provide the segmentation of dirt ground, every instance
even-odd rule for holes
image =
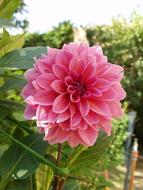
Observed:
[[[124,182],[126,170],[127,169],[123,166],[118,166],[116,169],[111,172],[112,171],[109,171],[109,175],[111,180],[113,184],[113,187],[109,189],[112,190],[123,190],[124,186]],[[134,176],[135,176],[134,185],[134,190],[143,190],[143,160],[138,160],[137,165],[137,166]]]

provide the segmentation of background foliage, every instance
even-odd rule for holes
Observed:
[[[44,45],[55,48],[60,48],[62,47],[64,43],[68,43],[73,41],[74,39],[74,35],[73,26],[71,22],[69,21],[65,21],[61,23],[58,23],[60,24],[56,27],[55,27],[50,31],[46,33],[41,34],[37,33],[30,34],[26,36],[25,45],[24,45],[25,47],[30,46],[35,46]]]

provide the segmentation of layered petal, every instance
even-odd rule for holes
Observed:
[[[66,111],[68,109],[69,105],[69,98],[66,93],[65,94],[61,94],[56,97],[53,103],[53,111],[56,113],[62,113]]]
[[[31,119],[35,119],[37,107],[37,105],[27,105],[24,113],[25,119],[29,119],[27,120]]]
[[[84,142],[87,146],[93,146],[95,142],[98,135],[98,131],[93,130],[91,127],[89,127],[85,130],[80,130],[79,128],[78,133],[79,135]]]
[[[41,90],[43,91],[36,92],[34,96],[34,99],[37,104],[47,106],[52,105],[54,100],[55,100],[55,99],[57,95],[54,91],[50,90]]]

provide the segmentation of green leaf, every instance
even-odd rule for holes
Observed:
[[[13,1],[9,0],[3,0],[1,4],[0,2],[0,17],[9,19],[10,17],[11,19],[12,15],[16,9],[17,9],[21,2],[21,0],[11,0]]]
[[[2,105],[0,105],[0,120],[1,120],[7,116],[7,115],[11,113],[11,110],[10,110],[6,107]]]
[[[87,170],[93,167],[93,166],[103,155],[108,148],[111,142],[112,142],[113,136],[113,135],[109,137],[104,133],[101,133],[94,146],[90,147],[81,153],[77,159],[73,162],[71,166],[71,170],[74,172],[75,170],[77,173],[81,170],[86,172],[86,170]],[[74,155],[73,156],[74,158]]]
[[[67,181],[64,186],[63,190],[82,190],[80,187],[79,183],[75,180],[71,180],[71,179]]]
[[[5,189],[8,190],[33,190],[31,189],[31,185],[30,182],[29,184],[30,180],[13,180],[11,185],[7,185],[9,186]]]
[[[1,57],[7,53],[17,48],[21,48],[23,46],[24,42],[24,36],[23,34],[12,36],[10,36],[8,32],[5,30],[3,30],[2,36],[0,40],[0,57]]]
[[[35,157],[30,154],[25,150],[18,145],[16,144],[14,144],[4,153],[0,160],[0,174],[1,178],[0,189],[8,183],[12,178],[17,179],[24,179],[33,174],[37,168],[39,164],[39,163]],[[39,134],[31,134],[23,139],[22,143],[26,144],[27,146],[31,148],[35,151],[41,155],[43,154],[45,149],[47,145],[47,143],[43,141],[43,136]]]
[[[11,111],[9,112],[16,111],[23,111],[24,109],[24,105],[20,103],[15,102],[11,100],[8,100],[0,99],[0,108],[1,106],[6,108],[6,109]]]
[[[53,172],[47,165],[41,164],[40,165],[36,172],[36,183],[37,189],[35,190],[48,190],[50,186],[51,181],[53,177]]]
[[[34,58],[37,58],[41,56],[41,54],[46,54],[47,52],[47,47],[45,46],[46,47],[42,46],[44,47],[31,47],[20,49],[15,50],[7,54],[0,59],[0,65],[1,69],[15,69],[13,70],[18,69],[16,70],[21,69],[27,69],[33,67],[34,61],[35,63]]]
[[[17,112],[17,109],[19,112],[23,112],[24,108],[24,105],[13,101],[9,100],[0,99],[0,120],[4,119],[6,116],[13,112]]]
[[[6,144],[0,144],[0,158],[4,152],[8,149],[8,145]]]
[[[16,124],[17,128],[19,128],[25,131],[29,134],[35,133],[34,132],[34,130],[32,130],[29,124],[30,123],[24,120],[25,121],[18,121],[13,118],[12,119],[12,121]],[[9,118],[5,118],[8,119],[9,119]],[[10,118],[10,119],[11,119],[11,118]]]
[[[22,89],[26,84],[26,80],[21,78],[9,78],[9,80],[8,78],[0,89],[0,93],[4,93],[2,92],[12,89]]]
[[[9,27],[13,27],[15,26],[11,23],[12,22],[4,18],[0,18],[0,28],[7,27],[5,26]]]
[[[33,190],[32,186],[32,182],[31,177],[30,178],[24,179],[13,180],[9,185],[8,183],[8,188],[7,186],[6,190]]]
[[[56,164],[50,161],[52,160],[49,160],[42,156],[32,149],[27,146],[23,143],[22,143],[18,140],[14,138],[14,137],[10,135],[2,129],[0,127],[0,133],[2,133],[2,134],[10,139],[16,143],[21,147],[32,155],[41,162],[46,164],[47,165],[51,168],[54,169],[52,170],[60,174],[65,174],[66,176],[69,172],[68,168],[61,168],[56,165],[54,165]]]

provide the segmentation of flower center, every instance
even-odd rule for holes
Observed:
[[[86,85],[85,84],[80,82],[81,81],[75,80],[77,81],[73,81],[72,84],[69,85],[67,89],[68,92],[77,96],[83,96],[85,94],[86,90]]]
[[[83,96],[85,94],[86,90],[86,85],[82,83],[79,81],[74,81],[73,86],[74,87],[76,92],[79,96]]]

